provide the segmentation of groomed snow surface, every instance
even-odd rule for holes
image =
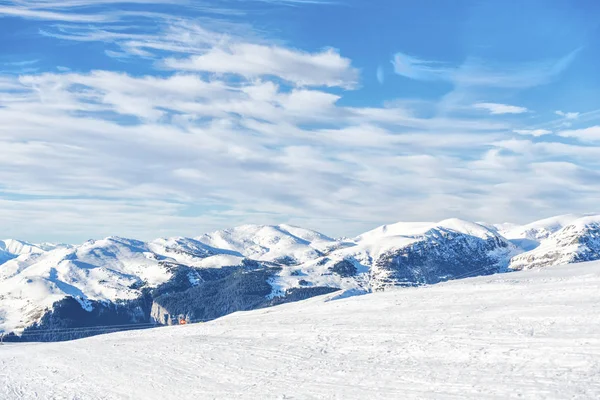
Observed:
[[[333,295],[267,309],[235,314],[209,323],[104,335],[72,342],[44,344],[7,344],[0,347],[0,399],[290,399],[453,398],[600,399],[600,261],[461,280],[427,287],[395,290],[336,300]]]

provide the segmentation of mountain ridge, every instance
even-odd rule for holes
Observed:
[[[246,225],[200,235],[194,238],[178,237],[156,239],[148,242],[114,236],[70,246],[58,245],[44,250],[41,246],[22,241],[0,241],[0,332],[18,332],[79,323],[58,318],[61,303],[71,311],[74,303],[64,302],[69,298],[74,299],[83,310],[119,315],[120,320],[165,323],[164,318],[150,309],[160,309],[162,314],[192,313],[195,319],[213,318],[225,313],[301,299],[332,290],[361,293],[384,290],[390,287],[430,284],[466,277],[600,259],[600,215],[564,215],[521,226],[490,225],[457,219],[448,219],[435,223],[396,223],[381,226],[350,239],[335,239],[316,231],[290,225]],[[204,303],[220,304],[221,312]]]

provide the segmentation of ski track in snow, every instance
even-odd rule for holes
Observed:
[[[5,399],[314,399],[416,398],[457,399],[463,398],[492,399],[520,398],[527,399],[600,399],[600,261],[461,280],[422,288],[401,289],[331,301],[332,295],[266,309],[234,314],[209,323],[105,335],[71,342],[43,344],[7,344],[0,347],[0,398]]]

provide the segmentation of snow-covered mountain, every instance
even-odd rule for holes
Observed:
[[[495,226],[499,234],[510,240],[518,246],[526,251],[531,250],[537,247],[546,239],[551,235],[580,218],[586,215],[567,214],[536,221],[525,225],[503,224],[499,224]]]
[[[38,320],[58,301],[70,297],[78,301],[83,309],[89,310],[93,308],[92,302],[106,303],[111,302],[133,300],[140,298],[145,287],[155,288],[171,279],[178,266],[189,266],[201,268],[206,264],[239,263],[242,258],[225,251],[214,249],[192,239],[177,238],[146,243],[141,241],[116,237],[111,237],[101,240],[92,240],[78,246],[62,247],[49,251],[26,252],[0,265],[0,305],[1,313],[0,329],[6,331],[21,330]],[[219,257],[216,261],[210,258]]]
[[[434,223],[399,223],[391,225],[385,225],[360,235],[325,255],[304,263],[291,271],[284,269],[274,282],[278,286],[281,293],[298,285],[303,281],[311,285],[339,287],[345,289],[379,290],[389,286],[404,285],[429,284],[455,278],[494,273],[506,269],[512,255],[518,253],[517,248],[492,230],[481,225],[456,219],[452,219]]]
[[[319,258],[325,253],[345,245],[318,232],[289,225],[268,226],[262,225],[245,225],[236,228],[218,231],[195,238],[200,242],[216,248],[229,250],[254,260],[277,262],[282,264],[295,265]]]
[[[600,260],[600,216],[588,216],[577,218],[572,215],[567,218],[561,219],[559,223],[553,224],[550,229],[538,225],[537,238],[539,245],[531,250],[514,257],[510,264],[510,269],[527,269],[587,261]],[[529,230],[527,231],[530,235],[535,231]]]
[[[16,256],[24,254],[41,253],[45,251],[37,245],[29,243],[22,241],[11,239],[4,240],[0,240],[0,250],[10,253]]]
[[[433,223],[399,223],[382,226],[351,239],[335,239],[314,231],[288,225],[250,225],[204,234],[194,238],[179,237],[158,239],[148,242],[116,237],[90,241],[76,246],[38,245],[12,240],[0,241],[0,332],[24,332],[31,335],[60,327],[138,323],[170,323],[171,316],[182,314],[192,319],[211,319],[239,310],[246,310],[294,301],[341,289],[349,294],[383,290],[393,286],[411,286],[514,270],[600,259],[600,216],[565,215],[521,226],[505,224],[489,225],[454,219]]]
[[[7,261],[18,257],[22,255],[37,254],[41,254],[45,252],[60,248],[68,248],[72,246],[64,244],[54,244],[50,243],[34,244],[19,240],[13,239],[7,239],[3,240],[0,240],[0,265]]]
[[[0,240],[0,264],[17,257],[23,254],[32,254],[43,253],[45,250],[40,247],[36,245],[21,241],[12,239],[8,239],[4,240]]]
[[[446,280],[501,272],[505,270],[511,257],[518,252],[517,248],[495,232],[479,224],[457,219],[451,219],[432,224],[410,224],[402,223],[384,226],[359,236],[358,242],[361,247],[365,248],[371,259],[371,277],[374,285],[379,287],[387,285],[410,284],[431,284]]]

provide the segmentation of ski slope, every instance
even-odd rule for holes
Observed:
[[[393,399],[416,398],[456,399],[555,398],[600,399],[600,261],[476,278],[419,288],[401,289],[332,301],[333,295],[267,309],[235,314],[209,323],[104,335],[72,342],[44,344],[8,344],[0,347],[0,399],[176,399],[237,398],[251,399],[384,398]]]

